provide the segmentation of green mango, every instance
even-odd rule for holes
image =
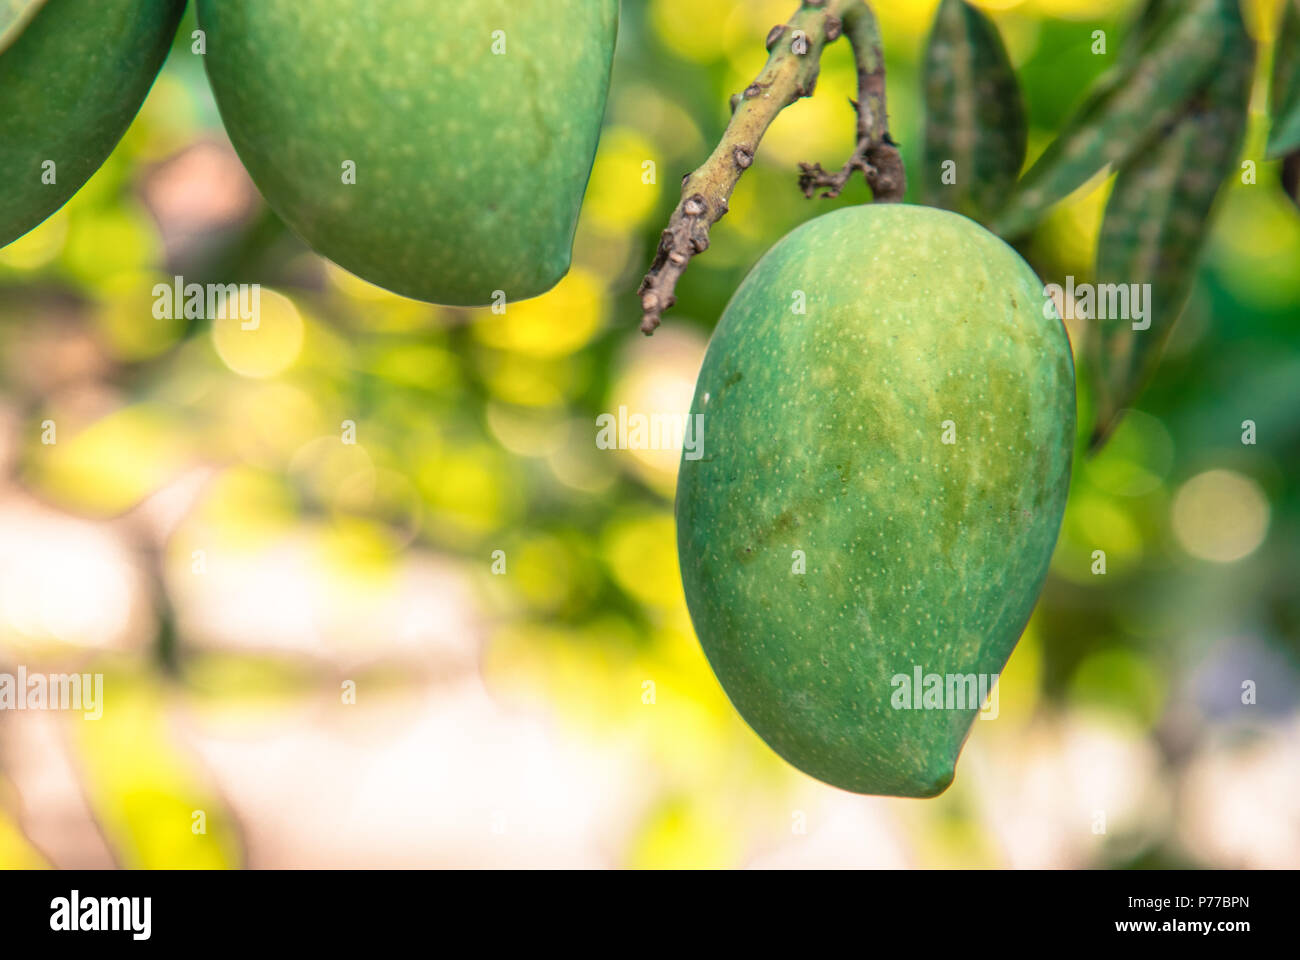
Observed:
[[[137,114],[164,61],[184,8],[185,0],[6,0],[0,10],[0,207],[0,246],[6,245],[34,228],[65,204],[103,164]]]
[[[198,0],[199,21],[207,36],[207,70],[230,138],[271,207],[315,250],[368,281],[409,297],[443,304],[478,305],[539,295],[554,286],[568,270],[579,209],[592,166],[606,98],[618,19],[617,0]]]
[[[736,709],[767,744],[793,765],[820,780],[853,792],[929,798],[945,790],[980,704],[963,678],[990,680],[1000,673],[1027,622],[1047,572],[1067,498],[1075,427],[1074,368],[1067,334],[1034,271],[1004,242],[961,214],[920,206],[876,205],[840,209],[810,221],[786,236],[756,265],[732,298],[708,345],[692,407],[695,438],[680,464],[676,508],[680,567],[690,614],[707,658]],[[933,695],[931,674],[942,679],[944,698]]]

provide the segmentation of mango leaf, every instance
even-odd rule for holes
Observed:
[[[46,0],[0,0],[0,53],[7,49],[23,30],[43,5]]]
[[[1007,206],[994,220],[995,231],[1009,238],[1028,231],[1054,203],[1060,201],[1108,165],[1122,166],[1136,154],[1154,131],[1167,125],[1180,114],[1189,96],[1199,89],[1221,57],[1225,40],[1241,17],[1237,0],[1188,0],[1181,4],[1156,10],[1147,25],[1148,39],[1142,41],[1141,55],[1122,58],[1115,68],[1099,79],[1083,106],[1023,178]]]
[[[1175,121],[1141,144],[1137,156],[1120,170],[1103,219],[1097,257],[1093,335],[1089,346],[1096,412],[1091,449],[1100,448],[1125,409],[1135,400],[1155,366],[1194,285],[1198,258],[1208,232],[1209,220],[1220,185],[1234,170],[1244,139],[1253,72],[1254,46],[1238,13],[1224,35],[1224,49],[1210,80]]]
[[[926,128],[923,191],[924,203],[951,209],[983,222],[1006,200],[1024,162],[1027,140],[1027,118],[1019,84],[996,26],[984,14],[963,0],[942,0],[925,54]]]
[[[1120,64],[1129,64],[1149,52],[1154,41],[1163,34],[1173,19],[1179,14],[1180,0],[1148,0],[1129,30],[1129,35],[1120,57]]]
[[[1282,23],[1277,40],[1272,88],[1272,128],[1268,145],[1268,157],[1274,159],[1300,149],[1300,0],[1286,0]]]

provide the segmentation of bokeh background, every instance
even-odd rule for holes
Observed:
[[[497,315],[406,302],[364,283],[310,253],[265,207],[227,142],[191,40],[192,12],[143,111],[110,161],[62,212],[0,253],[0,670],[103,672],[103,718],[48,711],[0,712],[0,865],[170,867],[409,866],[858,867],[1300,866],[1300,220],[1262,156],[1267,126],[1262,69],[1246,158],[1259,160],[1258,184],[1226,187],[1195,292],[1157,378],[1103,454],[1078,463],[1062,534],[1042,600],[1001,681],[998,718],[977,721],[951,788],[935,801],[858,797],[818,784],[782,763],[732,712],[694,639],[677,574],[672,503],[677,452],[597,450],[595,416],[619,409],[684,413],[709,332],[745,272],[778,237],[818,212],[868,198],[860,180],[838,200],[805,201],[795,185],[798,160],[838,165],[852,149],[853,64],[844,42],[828,50],[817,94],[781,114],[660,333],[643,339],[634,292],[688,170],[699,164],[726,124],[728,99],[761,69],[766,30],[792,13],[796,0],[625,0],[612,92],[570,274],[553,292]],[[1119,50],[1133,3],[1108,0],[990,1],[1030,102],[1032,160]],[[918,64],[936,0],[877,2],[887,48],[892,125],[909,164],[918,162],[922,121]],[[1108,182],[1098,178],[1057,209],[1027,249],[1044,280],[1088,279]],[[262,326],[153,319],[152,286],[179,274],[192,282],[263,283]],[[1277,0],[1244,4],[1268,61]],[[1107,56],[1090,52],[1095,29],[1108,31]],[[1244,420],[1255,421],[1257,443],[1242,444]],[[492,574],[493,551],[505,551],[506,573]]]

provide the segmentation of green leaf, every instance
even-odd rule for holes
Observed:
[[[1120,57],[1120,63],[1130,63],[1149,52],[1154,41],[1160,37],[1180,12],[1180,0],[1148,0],[1130,28],[1129,36]]]
[[[1027,140],[1027,122],[1023,98],[1013,69],[995,24],[964,0],[942,0],[925,55],[926,128],[923,191],[924,201],[984,221],[1006,200],[1024,162]],[[954,165],[948,168],[955,182],[943,183],[946,162]]]
[[[1060,201],[1108,165],[1123,166],[1156,131],[1178,116],[1190,95],[1201,87],[1220,58],[1227,38],[1241,18],[1237,0],[1187,0],[1179,6],[1155,9],[1145,28],[1148,38],[1140,42],[1140,53],[1123,58],[1115,68],[1099,79],[1081,109],[1023,178],[1008,205],[995,220],[994,229],[1004,236],[1018,236],[1030,230],[1053,204]]]
[[[43,5],[46,0],[0,0],[0,53],[7,49],[23,30]]]
[[[1134,401],[1155,367],[1194,286],[1198,258],[1208,233],[1211,213],[1221,184],[1235,171],[1245,132],[1253,73],[1254,46],[1238,13],[1224,35],[1224,49],[1208,82],[1193,98],[1181,116],[1141,144],[1134,159],[1120,170],[1104,216],[1099,242],[1096,273],[1097,302],[1103,301],[1102,292],[1150,284],[1144,294],[1145,318],[1136,319],[1132,298],[1127,315],[1095,319],[1090,354],[1096,410],[1092,444],[1094,450],[1104,442],[1125,408]]]
[[[1270,159],[1281,157],[1300,148],[1300,0],[1286,0],[1282,23],[1275,47],[1275,59],[1272,89],[1272,129],[1268,145],[1268,155]]]

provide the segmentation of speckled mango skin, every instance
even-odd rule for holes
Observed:
[[[197,0],[200,23],[208,34],[207,68],[227,132],[271,207],[318,252],[368,281],[415,299],[454,305],[487,305],[499,289],[510,302],[542,294],[568,271],[579,209],[592,166],[608,88],[618,17],[616,0]],[[343,162],[356,164],[356,184],[343,183]],[[493,54],[494,31],[504,31],[505,55]]]
[[[33,229],[66,203],[103,164],[137,114],[166,57],[184,7],[184,0],[47,0],[0,56],[0,247]],[[43,183],[46,161],[54,161],[55,184]]]
[[[1004,242],[964,216],[924,206],[874,205],[841,209],[808,222],[785,237],[758,263],[739,288],[712,335],[691,410],[704,415],[702,457],[680,463],[676,508],[680,565],[688,605],[702,648],[734,706],[761,738],[790,763],[819,780],[858,793],[929,797],[946,790],[977,709],[895,710],[891,680],[897,674],[999,674],[1023,630],[1045,578],[1064,510],[1070,477],[1075,416],[1074,365],[1067,336],[1032,269]],[[794,312],[796,290],[806,294],[806,314]],[[953,421],[955,444],[944,444],[945,421]],[[806,572],[797,574],[795,551],[803,551]]]

